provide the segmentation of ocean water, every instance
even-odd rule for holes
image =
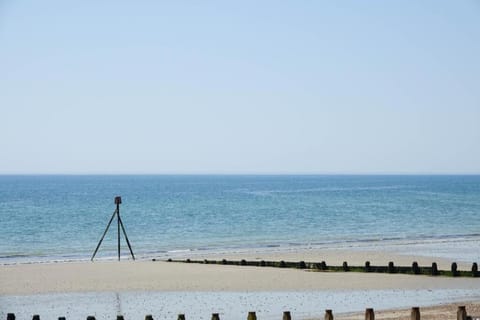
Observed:
[[[12,176],[0,176],[0,263],[89,259],[95,248],[115,208],[114,197],[120,195],[123,201],[119,209],[136,257],[145,258],[171,255],[177,252],[214,251],[221,250],[228,251],[261,248],[287,248],[317,246],[329,247],[362,243],[383,244],[398,241],[418,242],[480,239],[480,176],[351,176],[347,175],[305,176],[145,175],[73,176],[68,175]],[[112,225],[98,253],[99,259],[116,257],[116,223]],[[128,255],[128,249],[122,238],[122,255]]]

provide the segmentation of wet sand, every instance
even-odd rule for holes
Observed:
[[[81,319],[91,310],[99,318],[110,319],[117,313],[125,313],[139,319],[148,313],[156,314],[156,318],[173,319],[176,313],[193,312],[192,319],[209,319],[211,312],[219,312],[231,319],[245,319],[245,312],[256,310],[263,319],[276,319],[286,310],[294,311],[298,318],[321,318],[325,309],[333,308],[339,319],[363,319],[362,312],[353,315],[345,313],[362,311],[367,307],[392,310],[378,315],[386,319],[404,317],[403,311],[390,309],[407,308],[416,305],[424,307],[437,306],[431,309],[425,309],[425,315],[436,314],[450,319],[451,307],[438,305],[456,301],[455,306],[471,301],[480,302],[480,278],[460,278],[367,273],[315,272],[305,270],[202,264],[192,264],[145,260],[141,261],[109,261],[46,263],[7,265],[0,266],[0,317],[6,312],[17,312],[20,319],[27,319],[35,313],[56,317],[68,314],[71,319]],[[417,261],[421,265],[429,265],[435,260],[441,269],[449,269],[452,261],[425,257],[398,255],[380,251],[316,250],[284,252],[262,252],[221,255],[215,254],[204,255],[196,253],[188,257],[195,259],[246,259],[250,260],[321,261],[338,265],[345,261],[352,265],[363,265],[367,259],[374,265],[386,265],[391,260],[397,265],[411,265],[412,261]],[[459,268],[469,270],[471,263],[459,263]],[[165,304],[168,299],[170,305]]]

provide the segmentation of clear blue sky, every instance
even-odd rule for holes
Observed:
[[[480,1],[456,1],[133,1],[0,1],[0,173],[480,173]]]

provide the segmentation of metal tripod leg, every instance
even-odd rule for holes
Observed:
[[[133,259],[134,261],[135,259],[135,257],[133,252],[127,235],[122,221],[120,217],[120,215],[118,215],[119,220],[120,224],[121,227],[123,232],[128,246]]]
[[[117,213],[117,209],[116,209],[113,214],[102,236],[91,258],[91,260],[92,262],[94,258],[105,236],[114,218]]]
[[[118,242],[117,240],[118,248],[118,261],[120,261],[120,249],[121,251],[120,242],[120,219],[119,208],[119,204],[117,204],[117,236]]]

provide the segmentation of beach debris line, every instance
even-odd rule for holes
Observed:
[[[457,311],[457,320],[480,320],[480,317],[468,315],[465,306],[458,306]],[[421,320],[421,315],[419,307],[411,307],[410,320]],[[366,308],[365,313],[365,320],[375,320],[375,313],[373,308]],[[334,316],[331,309],[326,309],[324,317],[325,320],[334,320]],[[247,316],[247,320],[257,320],[257,316],[255,311],[250,311]],[[284,311],[282,320],[292,320],[292,317],[290,311]],[[220,320],[220,316],[219,313],[212,313],[211,320]],[[7,320],[15,320],[15,313],[7,313]],[[185,314],[178,314],[177,320],[185,320]],[[153,316],[149,314],[145,316],[145,320],[154,320]],[[40,315],[34,315],[31,320],[40,320]],[[86,320],[96,320],[95,316],[87,316]],[[117,320],[124,320],[124,315],[117,315]],[[66,320],[66,317],[59,317],[58,320]]]
[[[116,208],[112,215],[102,236],[91,258],[92,262],[104,238],[107,233],[110,226],[116,215],[117,218],[117,234],[118,256],[118,261],[120,261],[120,249],[121,251],[120,240],[121,235],[120,232],[120,227],[122,230],[125,238],[133,260],[136,260],[128,238],[124,225],[120,216],[120,205],[122,201],[120,196],[115,196],[114,201]],[[94,319],[89,319],[92,320]]]
[[[187,259],[183,260],[169,259],[166,262],[194,263],[201,264],[215,264],[228,265],[245,266],[268,267],[285,268],[304,269],[309,271],[330,272],[356,272],[379,273],[424,275],[437,276],[468,277],[479,277],[478,264],[475,262],[473,263],[470,271],[464,270],[458,270],[457,262],[452,262],[450,270],[439,270],[436,262],[433,262],[431,266],[419,266],[415,260],[411,266],[396,266],[393,261],[390,261],[387,266],[371,266],[370,261],[366,261],[364,266],[351,266],[345,260],[341,266],[329,265],[324,261],[318,262],[307,262],[303,261],[295,262],[280,260],[282,261],[270,261],[260,260],[248,261],[244,259],[240,260],[210,260],[206,259],[202,260],[195,260]],[[156,262],[156,259],[151,260]]]

